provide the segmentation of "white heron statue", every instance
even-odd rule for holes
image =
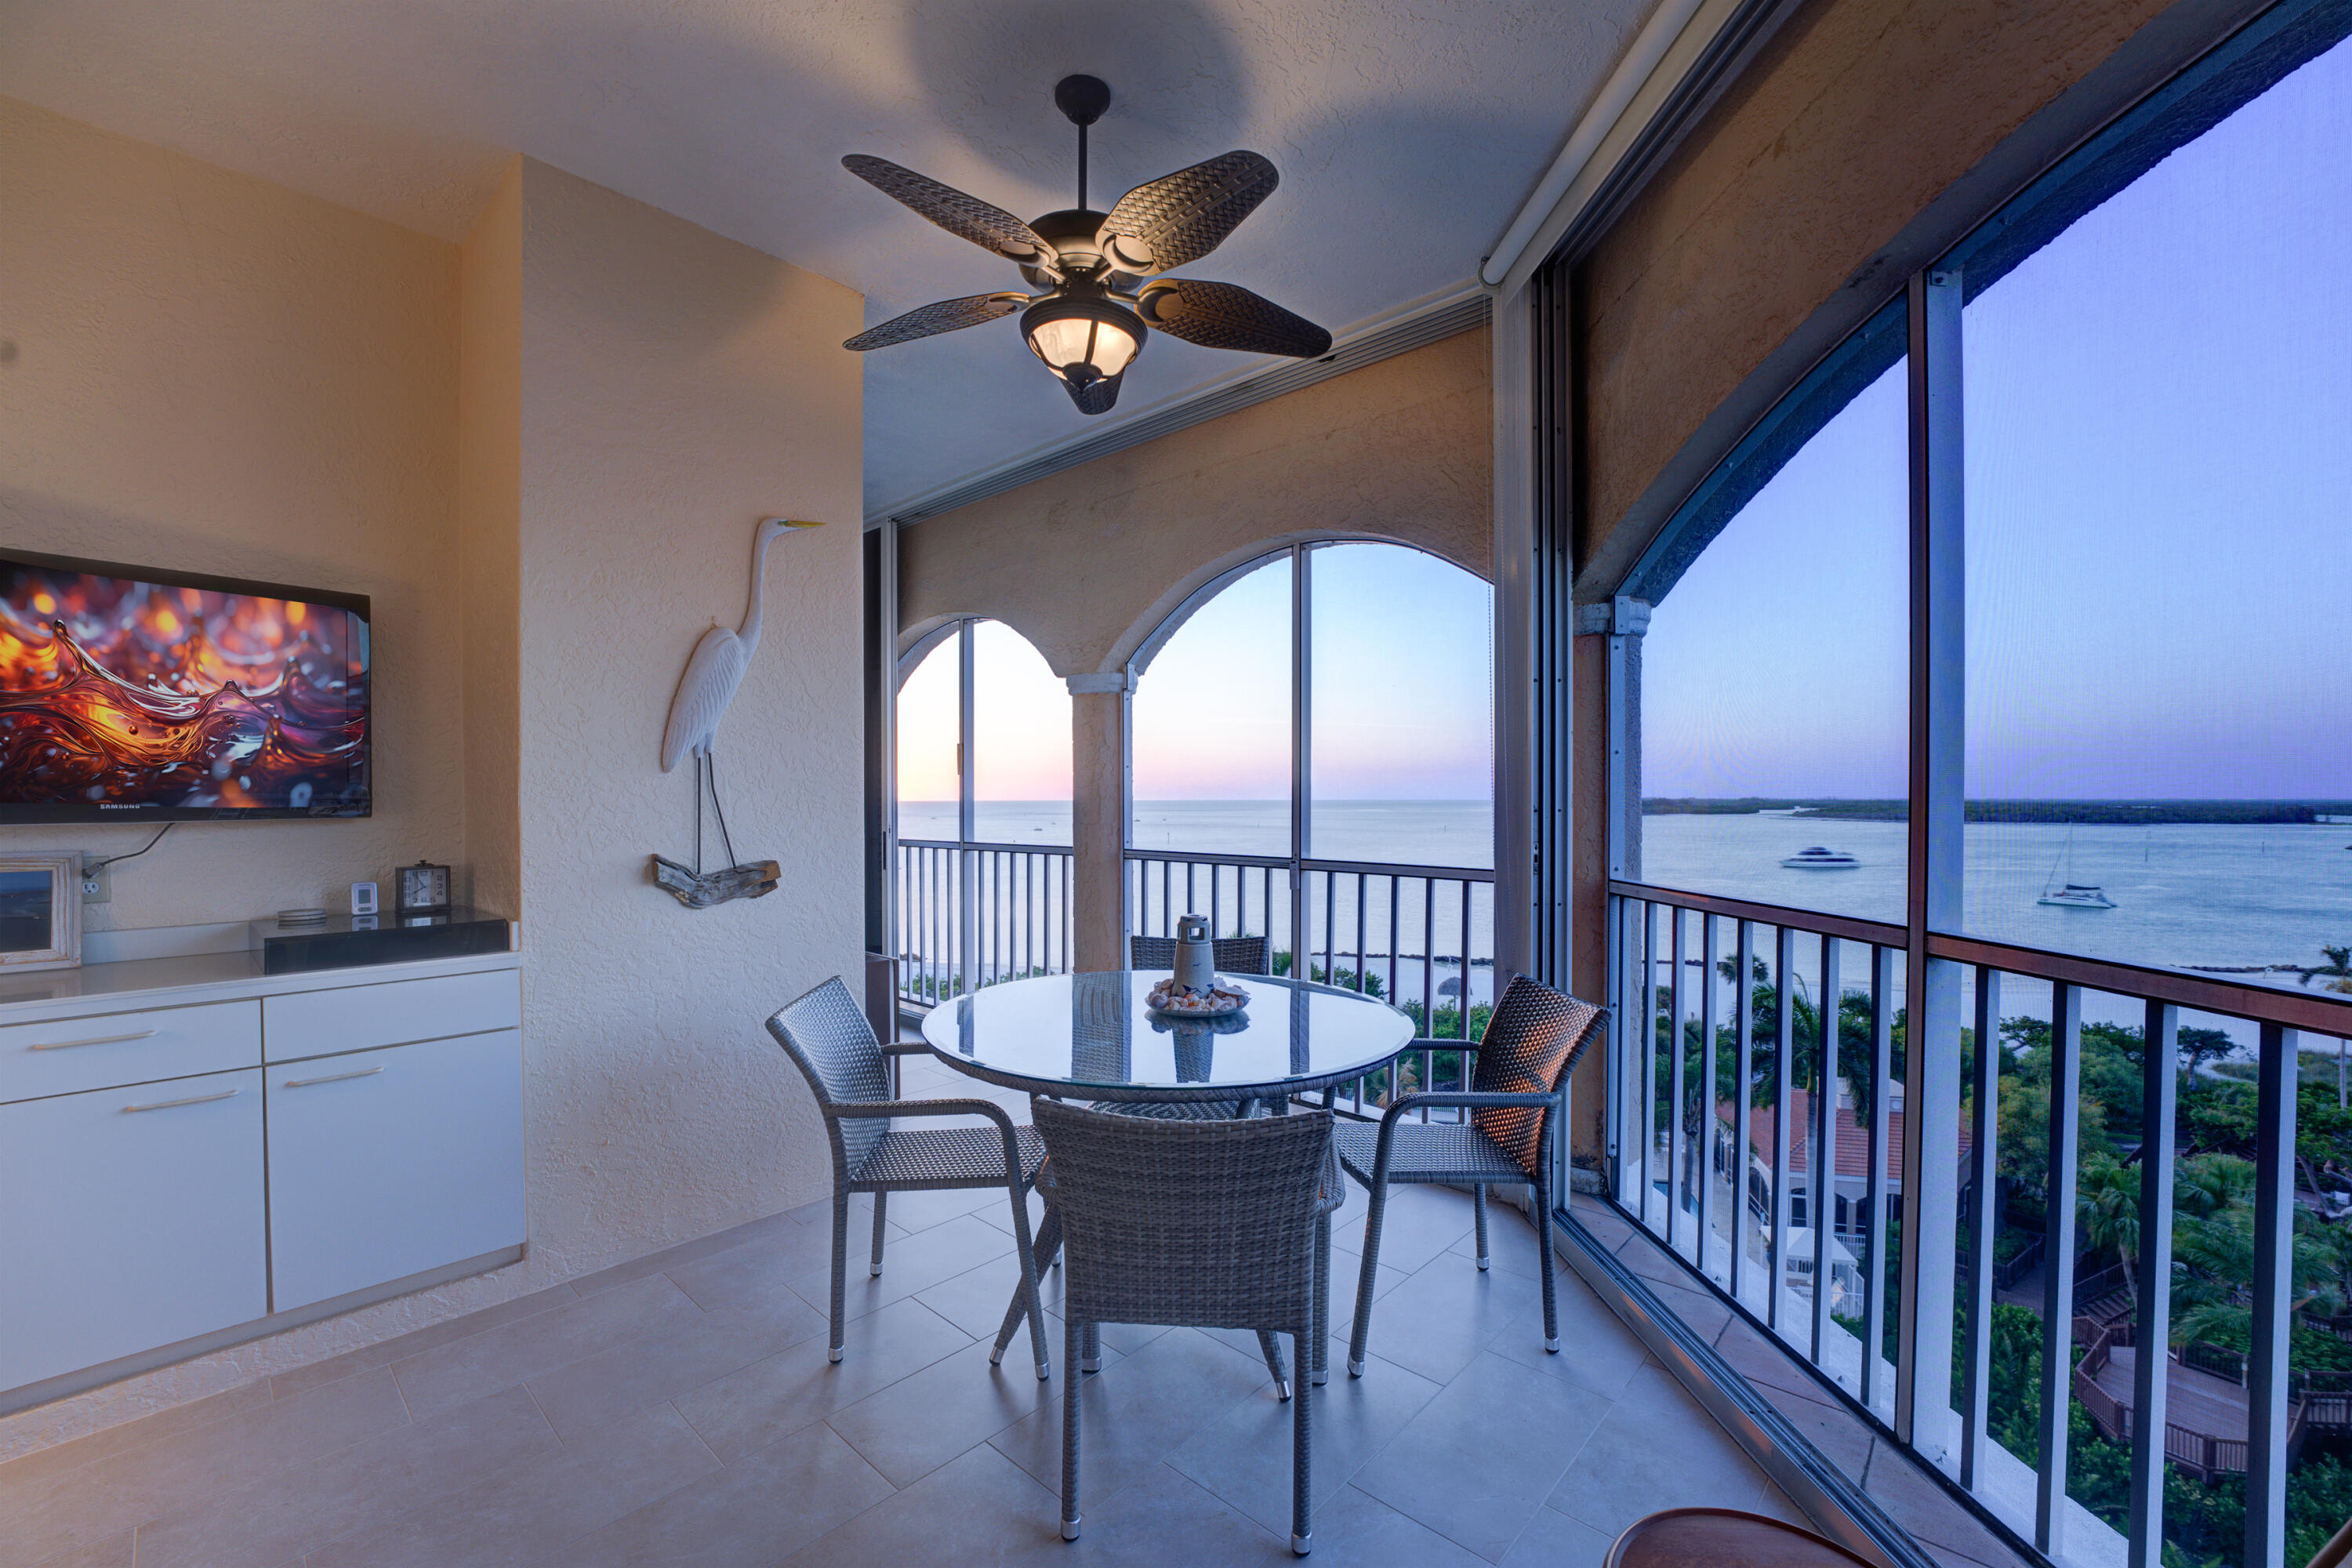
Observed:
[[[771,545],[789,533],[820,527],[822,523],[771,517],[759,522],[754,533],[750,589],[745,615],[738,627],[712,626],[696,645],[672,700],[661,748],[661,769],[667,773],[688,754],[695,758],[697,861],[690,879],[694,892],[663,871],[683,872],[684,868],[656,856],[656,879],[692,907],[773,889],[773,862],[761,862],[759,868],[736,867],[704,877],[700,868],[701,798],[706,780],[725,842],[727,832],[711,765],[716,732],[745,676],[761,635],[764,566]],[[730,873],[764,868],[765,878],[733,879],[743,886],[736,890],[722,890],[714,883]]]

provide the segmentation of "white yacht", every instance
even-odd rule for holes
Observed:
[[[2039,904],[2058,907],[2085,909],[2111,909],[2117,907],[2099,886],[2067,883],[2047,888],[2038,900]]]
[[[2046,906],[2080,909],[2112,909],[2117,907],[2099,885],[2076,883],[2072,880],[2074,830],[2070,825],[2058,863],[2054,866],[2038,903]]]
[[[1809,847],[1794,855],[1782,858],[1780,864],[1785,868],[1814,869],[1854,868],[1859,867],[1859,860],[1852,854],[1818,846]]]

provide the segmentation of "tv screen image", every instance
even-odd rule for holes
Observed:
[[[370,810],[369,606],[364,597],[8,552],[0,553],[0,823],[367,816]]]

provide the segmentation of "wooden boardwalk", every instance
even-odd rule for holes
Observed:
[[[2210,1436],[2239,1442],[2248,1439],[2250,1407],[2246,1390],[2237,1384],[2168,1359],[2167,1421],[2169,1425]],[[2117,1345],[2111,1350],[2105,1365],[2097,1370],[2095,1380],[2098,1387],[2127,1407],[2135,1399],[2136,1346]]]

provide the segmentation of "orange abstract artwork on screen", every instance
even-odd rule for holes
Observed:
[[[360,816],[369,812],[369,657],[365,601],[341,603],[152,582],[58,563],[0,560],[0,821],[278,816]]]

